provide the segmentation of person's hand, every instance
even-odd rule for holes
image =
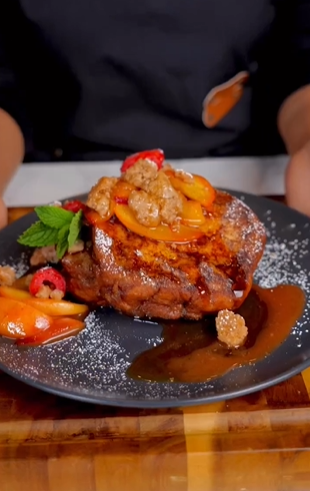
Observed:
[[[310,140],[296,153],[290,159],[286,172],[286,192],[287,204],[293,208],[309,216],[310,216]]]
[[[4,202],[2,198],[0,198],[0,229],[4,228],[7,224],[8,220],[7,209]]]

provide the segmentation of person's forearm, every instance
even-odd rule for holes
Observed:
[[[13,118],[6,112],[0,108],[0,197],[2,196],[7,185],[21,162],[23,161],[25,148],[24,140],[22,132],[19,126]]]
[[[286,146],[287,152],[292,155],[299,151],[306,143],[310,141],[310,84],[295,92],[284,101],[278,115],[278,126],[279,132]]]

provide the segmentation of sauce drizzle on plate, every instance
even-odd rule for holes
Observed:
[[[133,362],[128,370],[128,374],[131,378],[152,381],[190,382],[204,382],[221,375],[236,367],[256,362],[269,354],[283,343],[302,314],[305,304],[305,294],[300,287],[293,285],[281,285],[268,290],[254,285],[246,300],[236,312],[244,317],[248,330],[248,337],[243,347],[238,349],[230,349],[221,344],[217,339],[214,316],[209,316],[200,321],[180,321],[163,323],[163,342],[158,346],[139,355]]]

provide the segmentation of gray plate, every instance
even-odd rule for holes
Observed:
[[[267,227],[269,237],[264,256],[256,274],[256,281],[265,288],[288,283],[300,285],[307,295],[307,303],[303,315],[285,342],[269,356],[254,364],[235,369],[220,377],[205,383],[152,383],[130,379],[126,375],[127,368],[136,355],[160,343],[162,327],[155,323],[134,320],[112,311],[90,314],[86,329],[77,336],[49,346],[21,350],[7,340],[0,338],[0,369],[25,383],[54,394],[82,401],[106,405],[149,408],[183,406],[214,402],[247,394],[271,386],[296,374],[310,365],[310,323],[309,319],[310,305],[310,221],[304,216],[278,203],[246,194],[232,193],[246,202],[257,214]],[[26,269],[27,253],[17,244],[16,239],[36,218],[33,214],[14,223],[0,233],[0,263],[14,265],[20,273]]]

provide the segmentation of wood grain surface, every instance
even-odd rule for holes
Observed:
[[[310,368],[301,374],[272,388],[244,397],[206,406],[168,410],[144,410],[120,409],[84,404],[50,395],[28,386],[0,372],[0,491],[7,491],[165,491],[310,491]],[[29,209],[10,210],[11,221],[25,214]]]

